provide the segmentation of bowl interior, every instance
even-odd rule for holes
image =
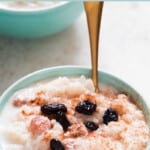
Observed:
[[[57,67],[44,69],[30,74],[22,78],[16,82],[6,90],[0,99],[0,112],[4,107],[6,103],[9,99],[12,94],[16,91],[22,88],[26,87],[31,84],[38,81],[44,80],[48,78],[56,78],[60,76],[78,76],[83,75],[87,77],[90,77],[91,75],[91,69],[83,67],[63,66],[61,67]],[[99,71],[99,79],[100,83],[112,86],[118,90],[118,91],[128,93],[135,101],[135,102],[143,112],[146,118],[147,123],[150,128],[150,114],[148,106],[139,93],[134,89],[126,83],[123,81],[107,73]],[[150,147],[146,149],[148,150]]]
[[[24,12],[39,11],[47,9],[53,9],[61,6],[68,3],[68,1],[57,1],[54,3],[55,2],[50,2],[46,1],[40,2],[35,4],[35,3],[31,4],[33,3],[30,2],[30,5],[26,3],[29,3],[29,2],[24,2],[22,3],[18,2],[20,3],[16,2],[9,1],[7,2],[0,2],[0,9],[8,11],[11,11]],[[33,6],[33,5],[34,4],[34,7]]]

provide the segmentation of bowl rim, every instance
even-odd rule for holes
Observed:
[[[2,104],[3,100],[7,99],[7,95],[10,98],[9,94],[13,95],[13,93],[14,93],[18,90],[22,88],[26,88],[24,87],[30,85],[34,82],[33,80],[29,81],[30,78],[36,77],[37,74],[37,80],[36,78],[35,81],[36,82],[47,79],[48,77],[47,75],[41,78],[42,79],[38,79],[39,78],[38,76],[49,73],[50,71],[52,74],[52,71],[56,72],[58,70],[68,69],[70,71],[71,69],[75,69],[78,70],[78,73],[81,74],[81,70],[85,72],[85,76],[91,76],[91,68],[90,68],[86,66],[79,66],[69,65],[65,65],[63,66],[58,66],[46,68],[38,70],[24,76],[15,82],[4,91],[0,98],[0,105]],[[146,107],[147,117],[148,120],[147,124],[150,129],[150,110],[149,110],[147,102],[145,101],[145,97],[142,95],[141,94],[139,90],[135,88],[127,82],[123,80],[119,77],[115,75],[108,73],[109,72],[98,71],[99,75],[100,73],[107,76],[111,80],[115,80],[127,87],[131,90],[133,90],[130,92],[133,92],[138,95],[139,99],[141,99]],[[15,87],[21,83],[26,81],[27,80],[30,82],[24,85],[20,88],[20,87],[15,89]],[[148,144],[146,148],[146,150],[149,150],[150,148],[150,142],[148,142]],[[0,116],[2,111],[4,107],[0,110]],[[65,76],[74,76],[69,73],[70,74]],[[6,102],[5,101],[4,105],[5,107]],[[65,72],[64,74],[66,74]],[[76,72],[75,74],[77,74]],[[57,76],[58,78],[58,75]],[[144,111],[144,108],[143,109]]]
[[[19,9],[15,8],[5,7],[0,6],[0,12],[4,12],[15,13],[26,13],[24,14],[32,13],[43,12],[44,11],[51,10],[51,11],[58,8],[62,7],[72,2],[70,1],[57,1],[55,2],[59,2],[53,5],[47,6],[48,7],[45,6],[41,8],[33,9],[25,9],[27,10],[23,9]],[[0,3],[4,3],[6,2],[2,2]],[[49,1],[44,1],[47,2]],[[8,2],[10,2],[9,0]]]
[[[37,75],[42,74],[48,71],[56,70],[61,69],[73,69],[86,70],[90,72],[91,72],[91,68],[87,66],[70,65],[69,65],[64,65],[60,66],[57,66],[49,67],[37,70],[32,72],[28,74],[23,76],[10,85],[10,86],[3,91],[1,96],[0,97],[0,103],[1,105],[1,101],[5,96],[10,91],[17,85]],[[148,101],[145,101],[146,98],[142,95],[141,91],[140,91],[133,86],[128,83],[127,81],[116,75],[112,74],[109,72],[98,70],[98,72],[106,75],[124,84],[125,85],[126,85],[135,91],[144,101],[147,106],[149,106],[147,102]]]

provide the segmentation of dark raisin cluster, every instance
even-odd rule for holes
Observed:
[[[55,114],[59,111],[66,113],[67,111],[67,109],[65,105],[63,104],[46,104],[42,106],[41,109],[42,113],[48,115]]]
[[[64,112],[60,111],[58,111],[56,115],[56,119],[62,126],[65,132],[67,130],[70,125],[70,124]]]
[[[82,114],[87,115],[92,115],[96,110],[97,105],[89,100],[85,100],[77,104],[76,108],[75,106],[75,111]],[[95,123],[91,121],[88,121],[84,123],[87,129],[91,130],[92,131],[96,130],[98,127],[99,126]]]
[[[86,128],[92,131],[97,130],[98,129],[98,125],[95,123],[91,121],[88,121],[84,123],[86,127]]]
[[[46,104],[41,107],[41,112],[45,115],[54,115],[56,120],[62,125],[64,131],[68,131],[67,130],[70,125],[70,124],[66,116],[67,109],[65,105],[63,104]],[[97,105],[89,100],[85,100],[77,104],[76,108],[75,106],[75,111],[82,114],[87,115],[92,115],[96,110]],[[103,123],[107,125],[108,125],[109,122],[114,121],[118,121],[118,114],[114,109],[110,108],[108,108],[105,112],[103,116]],[[65,149],[62,143],[57,139],[52,139],[50,142],[50,149],[53,150],[65,150]],[[94,131],[98,129],[99,126],[97,124],[92,121],[88,121],[84,123],[85,127],[90,131]]]
[[[57,139],[51,139],[50,144],[50,149],[53,150],[65,150],[63,144]]]
[[[114,110],[112,108],[108,108],[105,112],[103,118],[103,123],[107,125],[109,122],[114,121],[118,121],[118,113]]]
[[[65,105],[63,104],[46,104],[41,107],[41,112],[45,115],[49,115],[54,114],[56,118],[56,119],[62,126],[65,132],[67,129],[70,125],[70,124],[67,118],[65,113],[67,112],[67,109]]]
[[[92,115],[95,110],[96,110],[96,106],[98,106],[96,104],[88,100],[86,100],[81,102],[75,107],[75,111],[77,111],[79,113],[86,115]]]

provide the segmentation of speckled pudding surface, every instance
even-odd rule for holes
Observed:
[[[63,2],[52,1],[48,2],[50,1],[42,1],[44,2],[38,1],[39,2],[35,1],[29,2],[21,1],[17,1],[13,2],[9,1],[10,2],[0,2],[0,6],[1,8],[17,10],[33,10],[43,8],[56,6],[58,3],[62,3]]]
[[[103,86],[98,94],[95,93],[93,84],[91,80],[81,76],[82,77],[74,78],[60,77],[56,79],[40,82],[30,86],[17,92],[11,97],[9,102],[6,105],[2,113],[3,127],[3,133],[5,137],[2,145],[5,149],[14,150],[54,150],[59,148],[67,150],[99,150],[99,144],[102,150],[145,150],[147,144],[150,137],[148,126],[146,124],[144,116],[142,112],[136,105],[131,102],[131,98],[124,94],[119,93],[109,86]]]

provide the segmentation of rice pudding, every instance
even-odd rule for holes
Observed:
[[[55,6],[58,4],[64,3],[64,1],[58,2],[60,1],[35,1],[37,0],[33,1],[27,1],[29,2],[25,1],[18,0],[16,1],[0,2],[0,8],[10,9],[22,11],[21,10],[25,11],[23,10],[35,10],[43,8],[47,8]]]
[[[145,150],[147,144],[150,138],[150,132],[145,120],[143,113],[132,101],[130,97],[124,94],[119,93],[111,87],[107,86],[103,86],[98,94],[94,92],[94,86],[92,80],[81,76],[82,77],[74,78],[61,77],[49,81],[45,81],[37,83],[26,88],[16,92],[10,99],[3,111],[1,117],[1,129],[3,132],[3,136],[2,147],[6,150],[101,150]]]

